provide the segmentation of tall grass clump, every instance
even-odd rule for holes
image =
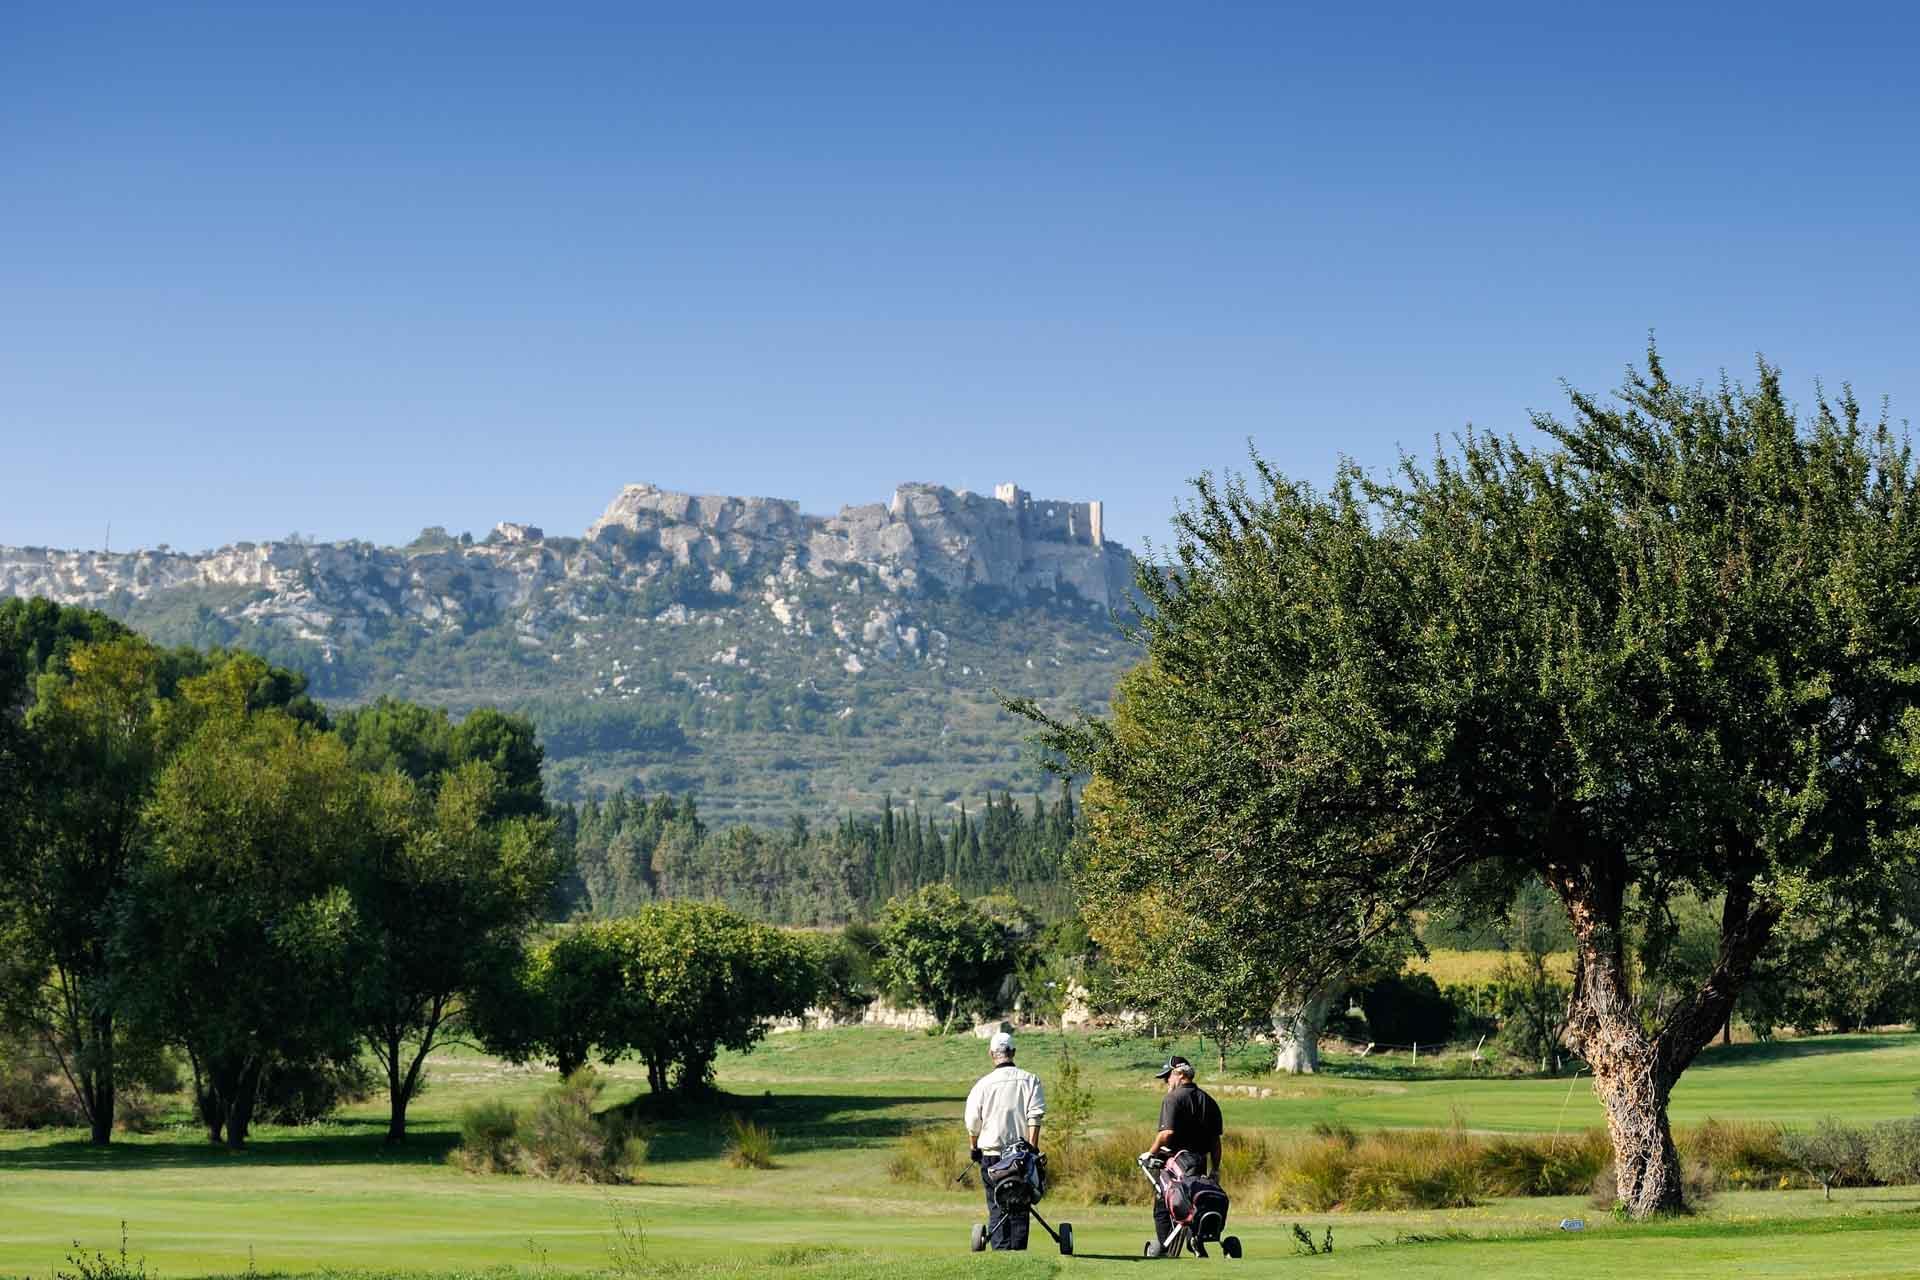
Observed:
[[[1585,1194],[1611,1158],[1611,1143],[1603,1129],[1592,1129],[1544,1140],[1539,1138],[1495,1137],[1485,1142],[1478,1160],[1484,1193],[1493,1196],[1544,1196]]]
[[[1716,1188],[1734,1190],[1778,1188],[1795,1184],[1797,1167],[1783,1146],[1783,1131],[1777,1124],[1707,1120],[1695,1128],[1677,1133],[1674,1140],[1684,1162],[1703,1164]]]
[[[963,1185],[963,1176],[974,1169],[966,1144],[951,1124],[920,1129],[911,1134],[894,1150],[887,1167],[889,1178],[898,1183],[925,1185],[943,1189],[957,1189]]]
[[[728,1137],[724,1150],[725,1159],[734,1168],[770,1169],[774,1168],[773,1153],[775,1135],[771,1129],[737,1115],[728,1118]]]
[[[542,1096],[532,1107],[519,1113],[497,1102],[467,1108],[461,1115],[462,1145],[453,1153],[455,1162],[472,1172],[513,1172],[563,1181],[614,1183],[628,1182],[647,1156],[647,1142],[625,1115],[617,1111],[596,1116],[593,1107],[605,1085],[590,1068],[582,1068]]]
[[[464,1108],[460,1115],[461,1144],[456,1152],[459,1164],[471,1173],[512,1173],[518,1170],[520,1151],[518,1143],[518,1113],[509,1105],[496,1101],[487,1101]]]

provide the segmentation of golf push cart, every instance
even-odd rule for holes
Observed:
[[[1034,1206],[1043,1197],[1045,1189],[1045,1158],[1025,1141],[1018,1141],[992,1162],[982,1164],[980,1172],[987,1186],[991,1188],[994,1201],[1003,1213],[1028,1212],[1057,1244],[1062,1255],[1072,1255],[1074,1251],[1073,1226],[1063,1220],[1056,1229],[1047,1223]],[[985,1251],[988,1245],[988,1224],[978,1223],[972,1227],[970,1245],[973,1252]]]
[[[1208,1257],[1207,1244],[1218,1242],[1226,1257],[1238,1260],[1243,1254],[1238,1236],[1223,1236],[1230,1201],[1216,1180],[1196,1173],[1188,1165],[1189,1153],[1179,1153],[1170,1162],[1147,1154],[1136,1159],[1154,1192],[1168,1210],[1173,1226],[1165,1240],[1147,1240],[1144,1251],[1147,1258],[1178,1257],[1184,1248],[1191,1247],[1196,1257]]]

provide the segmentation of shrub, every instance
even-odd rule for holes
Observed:
[[[256,1117],[270,1124],[307,1125],[327,1118],[346,1105],[363,1101],[371,1096],[378,1083],[370,1067],[355,1055],[335,1060],[278,1063],[263,1073],[256,1099]]]
[[[0,1062],[0,1129],[15,1128],[24,1129],[73,1126],[85,1123],[84,1114],[72,1093],[35,1061]]]
[[[1118,1204],[1137,1203],[1147,1196],[1146,1182],[1136,1162],[1138,1154],[1150,1135],[1118,1132],[1082,1140],[1056,1160],[1050,1157],[1050,1173],[1054,1195],[1089,1204]]]
[[[649,1145],[624,1114],[617,1111],[596,1117],[592,1108],[604,1086],[591,1069],[583,1067],[547,1093],[526,1113],[516,1113],[499,1103],[470,1107],[461,1114],[462,1146],[455,1151],[453,1160],[473,1172],[521,1172],[557,1180],[614,1183],[630,1181],[635,1169],[646,1161]]]
[[[1867,1151],[1867,1166],[1873,1179],[1885,1185],[1907,1185],[1920,1183],[1920,1116],[1882,1123],[1868,1134]]]
[[[1862,1185],[1869,1179],[1867,1134],[1832,1117],[1819,1122],[1811,1131],[1792,1131],[1781,1134],[1781,1148],[1791,1161],[1822,1187],[1824,1199],[1830,1199],[1832,1186]]]
[[[727,1162],[736,1168],[770,1169],[774,1167],[773,1152],[775,1137],[773,1130],[734,1114],[728,1118],[729,1135],[724,1152]]]
[[[1397,1046],[1444,1043],[1452,1038],[1461,1012],[1443,994],[1431,976],[1415,973],[1403,973],[1380,979],[1360,992],[1359,1001],[1367,1021],[1369,1036],[1378,1043]]]
[[[507,1173],[516,1171],[519,1153],[517,1141],[518,1116],[514,1109],[502,1102],[491,1101],[464,1108],[460,1115],[461,1145],[458,1150],[459,1162],[470,1171],[482,1173]]]

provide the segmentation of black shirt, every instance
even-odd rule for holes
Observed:
[[[1163,1099],[1158,1128],[1163,1131],[1172,1130],[1172,1136],[1167,1144],[1171,1150],[1210,1154],[1224,1129],[1220,1109],[1211,1096],[1192,1083],[1172,1089]]]

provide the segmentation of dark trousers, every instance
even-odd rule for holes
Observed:
[[[987,1182],[985,1170],[988,1160],[983,1160],[981,1164],[982,1183],[986,1190],[986,1200],[988,1212],[988,1235],[989,1247],[995,1250],[1027,1250],[1031,1219],[1025,1206],[1010,1212],[1002,1209],[995,1201],[994,1190]]]

